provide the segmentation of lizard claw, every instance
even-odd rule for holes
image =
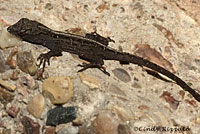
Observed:
[[[116,43],[115,42],[112,38],[108,37],[107,36],[107,41],[110,42]]]
[[[80,67],[86,67],[84,66],[88,64],[85,63],[83,63],[81,64],[76,65]]]
[[[40,55],[37,59],[38,62],[39,60],[39,64],[36,66],[40,67],[43,63],[43,67],[42,68],[44,69],[47,61],[48,65],[50,65],[50,57],[46,54],[40,54]]]
[[[110,76],[110,73],[106,71],[105,67],[101,67],[103,68],[99,68],[103,73],[109,76]]]

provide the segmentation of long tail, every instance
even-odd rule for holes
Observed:
[[[119,61],[127,63],[131,63],[136,64],[140,66],[144,66],[153,70],[162,74],[166,76],[172,80],[176,82],[176,84],[183,88],[184,90],[189,92],[196,100],[200,102],[200,94],[199,94],[193,89],[188,85],[181,79],[172,73],[160,66],[145,59],[144,58],[129,54],[130,53],[125,53],[115,52],[115,53],[110,51],[110,54],[113,55],[111,60],[114,60],[112,59]],[[107,60],[109,60],[109,58],[104,58]]]

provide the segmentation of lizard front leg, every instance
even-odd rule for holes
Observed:
[[[42,69],[44,72],[45,65],[46,67],[46,62],[47,62],[49,66],[50,64],[50,58],[54,56],[62,56],[62,53],[59,51],[52,51],[52,50],[48,52],[43,54],[40,54],[38,58],[36,59],[39,60],[39,66],[38,64],[39,68],[42,64]]]

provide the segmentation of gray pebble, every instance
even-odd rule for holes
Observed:
[[[119,68],[117,68],[113,70],[112,71],[117,78],[126,83],[131,81],[131,77],[130,76],[126,70]]]

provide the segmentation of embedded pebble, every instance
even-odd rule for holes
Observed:
[[[24,52],[19,52],[17,55],[17,64],[22,71],[27,73],[33,76],[34,75],[37,73],[37,69],[34,58],[33,57],[31,52],[23,51]]]
[[[138,108],[139,109],[143,111],[146,110],[150,110],[149,106],[145,105],[139,105]]]
[[[165,99],[166,102],[169,103],[170,107],[174,110],[176,110],[177,109],[179,105],[179,101],[174,98],[171,94],[170,92],[166,91],[164,91],[162,95],[160,97],[164,99]]]
[[[2,120],[0,118],[0,127],[5,127]]]
[[[21,120],[22,125],[23,123],[24,129],[24,134],[40,134],[40,127],[39,123],[32,121],[34,120],[26,116],[24,116]]]
[[[17,88],[17,92],[20,94],[24,97],[28,96],[29,92],[28,94],[28,90],[27,87],[24,87],[19,84],[19,83],[18,81]]]
[[[49,74],[45,71],[44,72],[42,68],[38,69],[38,70],[35,76],[37,77],[34,77],[38,80],[41,80],[49,78]]]
[[[11,91],[14,91],[16,89],[16,85],[11,84],[1,79],[0,80],[0,85],[7,89]]]
[[[12,35],[8,32],[7,33],[7,28],[5,28],[1,31],[3,32],[0,34],[0,48],[3,49],[4,49],[16,46],[17,45],[20,43],[20,40],[14,36]]]
[[[99,88],[100,87],[100,83],[98,79],[95,77],[88,75],[87,75],[83,73],[79,73],[80,78],[84,84],[85,84],[91,88]]]
[[[51,3],[47,3],[45,6],[45,8],[49,10],[53,9],[53,5]]]
[[[8,70],[10,68],[8,67],[10,66],[6,65],[6,62],[3,56],[2,51],[0,51],[0,73],[2,73]]]
[[[183,100],[185,95],[185,91],[181,91],[183,90],[179,91],[179,95],[180,95],[182,100]]]
[[[37,118],[40,118],[44,110],[45,105],[45,101],[44,97],[40,94],[39,94],[35,96],[34,96],[30,102],[28,104],[27,109],[30,114]]]
[[[12,50],[8,57],[7,56],[6,64],[10,66],[11,69],[15,69],[16,67],[16,63],[17,65],[16,60],[13,59],[13,57],[17,54],[18,50],[15,48],[13,49]]]
[[[117,94],[115,95],[125,96],[127,95],[123,92],[125,91],[123,91],[117,86],[113,84],[112,83],[109,87],[109,91],[112,93]]]
[[[5,72],[5,75],[1,75],[1,79],[7,81],[10,79],[10,74],[6,74]]]
[[[78,134],[96,134],[96,131],[94,127],[90,125],[86,124],[82,125],[80,128],[79,126],[79,130]]]
[[[74,120],[73,120],[72,124],[73,122],[73,126],[81,126],[83,124],[83,120],[79,117],[78,117]]]
[[[48,127],[50,126],[45,126],[45,134],[56,134],[56,127],[51,127],[53,126]]]
[[[126,70],[119,68],[117,68],[113,70],[112,71],[117,78],[122,81],[126,83],[131,81],[131,78],[129,74]]]
[[[132,85],[133,88],[142,88],[141,84],[138,82],[134,82]]]
[[[175,70],[172,63],[171,63],[166,59],[162,56],[162,54],[155,49],[153,48],[151,48],[151,46],[147,44],[138,44],[135,46],[135,50],[134,54],[150,61],[157,64],[173,73],[175,73]]]
[[[155,124],[159,124],[161,126],[171,126],[173,125],[171,119],[169,119],[166,115],[166,113],[162,112],[161,113],[158,109],[158,111],[143,112],[139,111],[136,113],[134,114],[139,117],[137,121],[136,119],[134,125],[135,127],[139,127],[143,126],[141,127],[154,126]]]
[[[3,90],[4,89],[0,87],[0,102],[5,105],[10,102],[12,102],[13,98],[14,100],[14,95],[7,91]]]
[[[43,84],[43,93],[44,97],[49,98],[52,104],[63,104],[67,102],[73,95],[73,79],[71,77],[67,77],[61,76],[63,77],[59,76],[61,77],[51,77],[45,80]]]
[[[104,11],[105,10],[109,10],[109,8],[108,4],[104,3],[100,5],[96,8],[96,9],[98,13],[100,13]]]
[[[123,124],[119,124],[118,129],[118,134],[131,134],[130,126],[129,128],[128,126]]]
[[[16,69],[17,63],[15,62],[17,61],[13,59],[11,60],[8,62],[7,62],[11,69]]]
[[[69,127],[66,127],[58,131],[56,134],[78,134],[78,127],[71,126],[67,126]]]
[[[11,129],[3,129],[3,134],[11,134]]]
[[[196,124],[200,125],[200,117],[198,117],[194,120]]]
[[[72,107],[67,107],[57,106],[56,108],[49,110],[47,114],[47,118],[46,125],[48,125],[55,126],[60,124],[72,122],[75,118],[76,120],[76,115],[78,108],[76,107],[70,106]]]
[[[37,88],[37,86],[36,81],[33,79],[34,78],[29,75],[25,75],[21,77],[20,77],[18,81],[21,86],[24,87],[28,87],[29,89],[33,89],[32,90]]]
[[[113,110],[121,121],[124,122],[132,120],[133,118],[127,110],[122,107],[115,106],[114,105]]]
[[[196,59],[195,57],[194,61],[199,67],[200,64],[200,59]]]
[[[118,134],[118,128],[119,122],[115,119],[114,115],[110,112],[103,112],[99,114],[98,114],[97,118],[93,121],[93,126],[96,130],[96,134]]]
[[[20,71],[16,70],[14,70],[11,76],[11,80],[17,80],[20,73]]]
[[[194,100],[190,100],[186,99],[185,101],[189,104],[195,108],[199,107],[198,106],[198,103]]]
[[[16,118],[20,110],[19,108],[14,105],[10,107],[7,112],[8,112],[8,113],[11,117]]]

